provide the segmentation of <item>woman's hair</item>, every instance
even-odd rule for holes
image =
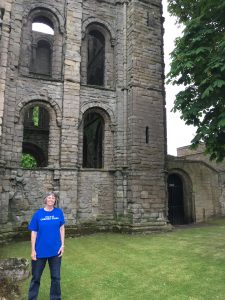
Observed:
[[[57,195],[53,192],[49,192],[45,195],[44,200],[44,204],[46,204],[46,201],[47,197],[52,196],[56,197],[55,198],[55,202],[54,205],[55,206],[57,202]]]

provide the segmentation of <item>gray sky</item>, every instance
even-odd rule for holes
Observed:
[[[170,85],[166,85],[166,97],[167,119],[167,130],[168,152],[169,154],[176,155],[176,148],[184,146],[189,145],[191,141],[194,136],[195,131],[194,127],[185,125],[184,121],[180,120],[180,114],[171,112],[175,98],[176,93],[179,91],[179,87],[174,86]],[[167,0],[163,0],[163,14],[165,19],[164,26],[165,32],[164,36],[165,72],[167,74],[169,70],[170,58],[169,53],[171,53],[174,47],[174,42],[175,38],[179,36],[182,30],[175,24],[175,18],[170,16],[167,11]]]

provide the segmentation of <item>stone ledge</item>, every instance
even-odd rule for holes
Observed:
[[[8,258],[4,259],[0,259],[0,280],[5,279],[3,278],[11,279],[16,281],[20,281],[25,279],[29,277],[30,273],[30,263],[27,259],[23,258]]]
[[[149,234],[157,232],[167,232],[172,230],[172,226],[164,221],[154,221],[143,223],[136,223],[132,224],[127,219],[122,222],[110,219],[107,220],[99,219],[100,220],[83,222],[76,225],[66,225],[66,237],[73,237],[85,235],[102,232],[107,233],[113,232],[116,233],[126,233],[131,234],[138,233]],[[0,232],[0,244],[2,244],[13,241],[30,240],[30,232],[24,227],[19,227],[14,229],[14,231]]]

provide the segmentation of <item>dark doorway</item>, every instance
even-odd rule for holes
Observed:
[[[169,220],[172,225],[179,225],[187,223],[185,220],[184,198],[183,191],[183,183],[181,177],[176,174],[170,174],[168,178],[168,218]]]

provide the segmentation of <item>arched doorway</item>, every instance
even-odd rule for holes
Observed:
[[[170,174],[168,178],[168,218],[171,224],[173,225],[184,224],[188,222],[185,219],[184,195],[183,183],[182,179],[179,175],[175,174]]]

